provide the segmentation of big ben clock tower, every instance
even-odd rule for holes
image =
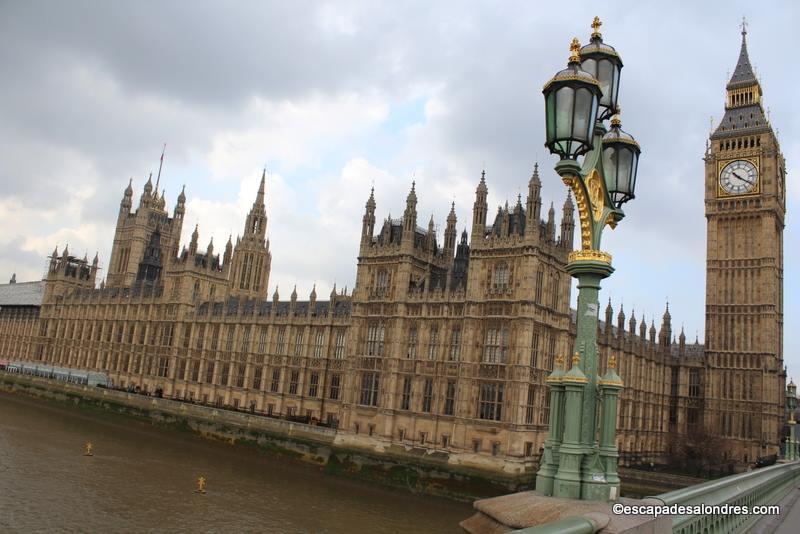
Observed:
[[[707,379],[705,385],[705,429],[722,439],[721,459],[750,464],[760,457],[778,454],[782,426],[785,379],[782,351],[783,323],[783,235],[785,211],[785,162],[777,139],[764,113],[761,86],[753,71],[747,52],[746,27],[743,22],[741,48],[737,64],[728,85],[724,117],[711,136],[705,158],[705,211],[707,222],[706,334]]]

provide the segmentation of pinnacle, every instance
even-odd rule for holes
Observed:
[[[742,38],[740,52],[736,67],[732,75],[728,84],[728,89],[738,86],[743,86],[758,83],[754,70],[750,62],[747,46],[746,35],[746,22],[742,22]]]

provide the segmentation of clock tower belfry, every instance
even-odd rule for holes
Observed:
[[[782,426],[785,383],[782,350],[783,328],[783,235],[785,211],[785,163],[778,141],[764,112],[761,87],[748,58],[746,25],[743,21],[741,48],[737,64],[728,84],[724,117],[710,137],[705,156],[705,212],[707,220],[706,311],[706,339],[705,350],[708,367],[705,385],[705,430],[723,439],[722,459],[742,463],[753,463],[757,458],[778,453]]]

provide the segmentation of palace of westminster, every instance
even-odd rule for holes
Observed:
[[[559,357],[571,354],[576,320],[570,306],[571,280],[565,269],[575,230],[574,202],[568,197],[557,225],[553,206],[543,218],[539,170],[534,168],[524,203],[499,208],[492,221],[487,203],[488,186],[483,174],[477,186],[470,233],[458,233],[455,209],[450,210],[441,242],[432,219],[426,228],[418,223],[416,191],[412,184],[402,218],[377,220],[374,196],[369,196],[363,216],[355,286],[350,294],[334,290],[325,301],[312,290],[308,300],[267,295],[272,257],[268,242],[264,176],[240,236],[228,241],[220,255],[211,243],[201,249],[196,228],[187,247],[179,243],[185,215],[185,195],[182,191],[170,216],[163,193],[148,180],[135,208],[131,184],[123,192],[105,282],[98,284],[98,260],[79,259],[67,249],[53,251],[44,281],[0,285],[0,357],[106,372],[117,387],[336,427],[340,445],[380,452],[393,447],[412,447],[443,455],[453,464],[509,474],[533,473],[548,430],[549,400],[546,379]],[[785,207],[785,162],[761,101],[761,86],[751,67],[743,30],[740,57],[727,87],[724,116],[705,149],[705,209],[707,229],[705,344],[687,343],[682,330],[676,337],[668,308],[659,326],[607,306],[598,334],[601,369],[613,353],[625,384],[618,413],[618,444],[623,462],[668,462],[683,443],[699,438],[715,444],[715,455],[742,466],[778,452],[784,416],[783,315],[783,235]]]

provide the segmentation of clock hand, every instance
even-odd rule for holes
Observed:
[[[747,179],[746,177],[739,175],[736,171],[732,171],[732,174],[741,180],[751,185],[753,185],[753,181]]]

